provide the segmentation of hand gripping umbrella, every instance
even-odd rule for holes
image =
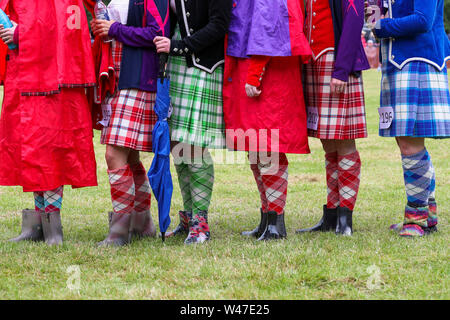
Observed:
[[[170,210],[173,187],[170,169],[170,139],[169,126],[167,121],[170,105],[170,98],[169,93],[170,81],[166,74],[166,65],[168,58],[168,54],[160,54],[160,69],[157,84],[157,95],[154,109],[157,116],[157,121],[152,132],[152,144],[154,155],[151,167],[148,173],[150,184],[158,204],[159,224],[163,243],[165,240],[165,234],[171,222],[170,215]]]

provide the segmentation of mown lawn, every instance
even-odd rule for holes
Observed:
[[[355,235],[350,238],[341,238],[331,233],[296,236],[295,229],[313,225],[321,216],[321,210],[326,194],[323,155],[319,141],[311,140],[312,155],[303,156],[289,155],[290,164],[289,191],[286,212],[288,239],[283,241],[263,243],[241,238],[240,231],[255,227],[259,219],[259,197],[248,164],[217,165],[215,190],[210,211],[210,222],[213,240],[203,246],[184,246],[182,238],[170,239],[164,244],[158,239],[140,241],[123,248],[97,248],[95,244],[107,234],[107,212],[111,207],[104,157],[104,146],[100,146],[98,133],[95,139],[98,165],[99,187],[77,190],[66,188],[63,209],[65,244],[59,248],[50,248],[43,244],[24,243],[14,244],[5,241],[20,232],[21,209],[32,206],[32,195],[22,193],[18,187],[0,187],[0,299],[294,299],[449,299],[449,271],[450,153],[450,141],[429,141],[428,145],[437,173],[437,196],[439,207],[439,232],[423,239],[402,239],[388,230],[389,225],[401,220],[405,199],[400,157],[394,139],[381,139],[377,134],[379,84],[380,74],[376,71],[365,72],[368,117],[370,137],[358,142],[363,164],[361,190],[354,217]],[[172,209],[172,228],[178,223],[177,210],[182,207],[180,193],[176,187]],[[152,202],[153,216],[157,221],[156,202]],[[145,166],[150,167],[151,155],[144,157]],[[80,282],[76,282],[78,270]]]

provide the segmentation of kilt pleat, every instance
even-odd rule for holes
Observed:
[[[308,129],[308,136],[323,139],[331,139],[342,140],[362,138],[367,137],[364,93],[362,77],[357,77],[350,75],[345,92],[339,95],[331,94],[330,87],[331,80],[334,67],[334,52],[331,51],[324,54],[317,60],[305,66],[304,80],[306,107],[317,107],[319,117],[317,130]]]
[[[400,70],[387,61],[389,59],[383,59],[382,71],[383,73],[381,87],[381,101],[380,105],[383,107],[392,107],[394,111],[394,117],[390,129],[379,129],[379,135],[385,137],[407,136],[411,137],[440,138],[450,137],[450,95],[449,91],[447,69],[440,71],[430,64],[420,61],[412,61],[408,63]],[[387,56],[388,46],[386,43],[382,45],[382,50],[383,58]]]

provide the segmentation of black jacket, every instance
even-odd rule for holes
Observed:
[[[194,66],[210,73],[211,73],[220,65],[224,63],[224,41],[228,28],[231,14],[232,0],[175,0],[177,14],[171,17],[172,29],[172,34],[177,22],[181,32],[182,40],[172,41],[170,55],[182,55],[186,57],[187,64],[190,68]]]

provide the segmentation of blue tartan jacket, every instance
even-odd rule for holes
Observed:
[[[445,69],[446,60],[450,59],[450,43],[444,30],[443,12],[444,0],[387,0],[389,8],[389,17],[379,21],[378,28],[374,29],[376,36],[380,38],[389,38],[389,61],[395,66],[400,69],[407,63],[411,61],[423,61],[432,65],[441,70]]]

